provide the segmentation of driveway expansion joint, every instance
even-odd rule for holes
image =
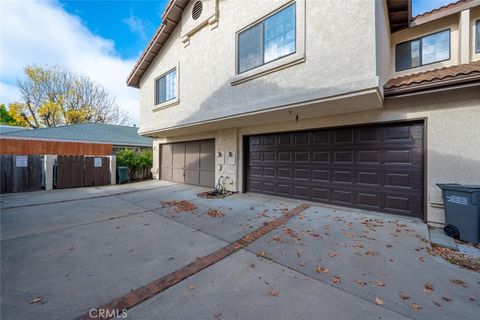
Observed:
[[[193,262],[183,267],[145,285],[96,309],[99,310],[104,310],[103,317],[99,315],[94,318],[87,313],[79,317],[80,320],[99,319],[109,319],[113,316],[131,308],[147,300],[195,274],[216,263],[254,242],[262,237],[272,230],[278,227],[310,207],[308,204],[301,204],[291,210],[286,212],[281,216],[269,222],[267,222],[261,227],[255,230],[243,237],[212,253],[200,258]]]

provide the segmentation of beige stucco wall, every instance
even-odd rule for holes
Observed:
[[[272,124],[266,120],[265,124],[256,126],[246,126],[234,129],[220,130],[202,134],[164,139],[156,139],[155,144],[164,142],[183,141],[210,138],[216,138],[216,151],[226,152],[231,151],[236,153],[236,165],[225,168],[221,171],[217,165],[216,174],[216,180],[221,176],[227,176],[234,182],[226,187],[233,191],[242,191],[243,185],[243,137],[254,134],[340,126],[403,120],[425,119],[426,131],[425,143],[427,148],[425,173],[426,177],[426,205],[427,221],[434,223],[444,223],[444,215],[442,207],[441,193],[435,183],[450,182],[471,184],[480,182],[480,109],[480,91],[478,87],[472,88],[386,100],[384,109],[329,116]],[[157,158],[154,163],[158,163],[158,152],[153,152]]]
[[[140,83],[141,98],[140,123],[140,133],[149,133],[153,131],[189,123],[195,123],[211,119],[220,119],[231,115],[251,112],[256,110],[272,108],[297,102],[374,88],[378,86],[375,55],[375,34],[375,1],[359,0],[340,1],[334,0],[312,1],[296,0],[297,11],[305,17],[297,17],[297,45],[303,44],[305,48],[304,56],[305,60],[291,66],[236,85],[232,85],[235,75],[235,42],[236,32],[277,9],[290,1],[284,0],[260,1],[229,0],[219,2],[219,14],[218,27],[212,29],[208,25],[191,36],[189,44],[186,48],[181,41],[181,26],[177,27],[166,44],[143,77]],[[164,109],[154,112],[154,79],[177,65],[179,66],[178,76],[179,102]],[[185,10],[182,19],[190,19],[191,3]],[[303,32],[301,23],[306,24]]]

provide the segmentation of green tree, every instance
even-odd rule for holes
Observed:
[[[4,125],[19,126],[28,126],[28,122],[27,124],[21,117],[16,119],[15,115],[16,113],[15,108],[15,104],[10,104],[9,108],[6,107],[5,104],[0,104],[0,124]]]

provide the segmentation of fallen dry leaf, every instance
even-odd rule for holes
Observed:
[[[423,291],[429,294],[434,290],[433,286],[432,284],[427,282],[427,283],[424,284],[424,286]]]
[[[354,284],[355,283],[360,286],[364,286],[367,285],[367,282],[362,280],[354,280]]]
[[[251,268],[255,268],[255,264],[253,263],[251,263],[250,266]]]
[[[188,285],[188,289],[191,290],[195,289],[197,287],[194,285]]]
[[[425,262],[425,258],[422,256],[421,255],[418,259],[422,262],[424,263]]]
[[[378,305],[384,305],[384,303],[383,299],[379,298],[380,297],[375,297],[375,303]]]
[[[329,269],[323,266],[318,265],[316,268],[316,272],[319,273],[328,273],[329,271]]]
[[[401,291],[399,295],[402,300],[408,300],[410,298],[408,294],[402,292]]]
[[[259,251],[257,254],[257,256],[262,257],[266,256],[265,255],[265,252],[263,251]]]
[[[43,297],[41,296],[36,296],[38,297],[33,297],[32,300],[28,303],[32,304],[39,303],[41,300],[42,302]]]
[[[442,299],[447,302],[452,302],[453,300],[447,296],[443,296]]]
[[[279,295],[279,293],[277,291],[273,290],[272,289],[269,293],[269,296],[274,297],[278,297]]]
[[[422,310],[422,306],[419,305],[415,303],[413,303],[409,306],[411,306],[411,308],[417,311],[418,311]]]
[[[454,284],[461,286],[465,288],[467,288],[467,286],[465,282],[465,281],[458,279],[450,279],[449,281]]]
[[[341,280],[341,277],[338,275],[336,275],[331,278],[331,282],[334,284],[340,284]]]
[[[351,246],[354,248],[363,248],[364,246],[362,243],[358,242],[356,243],[355,243]]]
[[[378,255],[378,252],[377,252],[373,250],[367,250],[365,253],[365,255],[369,256],[373,256]]]
[[[280,253],[283,255],[287,255],[287,252],[283,251]]]
[[[333,251],[329,253],[330,258],[331,257],[334,257],[338,255],[336,251]]]
[[[432,303],[438,307],[442,307],[442,304],[441,303],[434,300],[432,300]]]
[[[170,201],[161,201],[162,207],[170,206],[174,206],[175,208],[175,213],[190,211],[194,211],[198,208],[192,203],[186,200],[182,200],[178,201],[177,200],[174,200]]]
[[[374,282],[376,286],[380,287],[384,287],[385,285],[385,283],[378,281],[372,281]]]
[[[305,263],[304,262],[300,262],[299,265],[303,267],[305,266]]]
[[[209,209],[207,213],[209,216],[214,217],[223,217],[224,215],[224,213],[218,210],[214,209]]]

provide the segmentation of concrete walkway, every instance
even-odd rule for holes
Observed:
[[[362,318],[403,319],[474,319],[480,312],[480,276],[472,271],[464,270],[428,253],[428,230],[421,221],[374,213],[311,204],[309,209],[245,248],[129,310],[127,319],[271,319],[313,319],[317,318],[354,319]],[[206,188],[153,181],[129,185],[75,189],[2,196],[1,227],[1,319],[71,319],[178,269],[240,238],[282,214],[282,210],[298,207],[299,201],[248,194],[235,195],[221,200],[199,198],[195,195]],[[170,206],[161,207],[160,201],[190,200],[198,208],[192,212],[174,212]],[[224,217],[211,217],[207,213],[210,208],[224,212]],[[31,298],[42,296],[42,302],[30,304]]]

